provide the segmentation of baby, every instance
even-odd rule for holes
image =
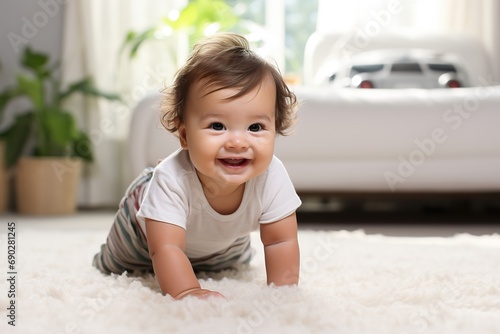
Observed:
[[[94,258],[93,264],[103,273],[117,273],[154,270],[155,277],[162,291],[176,299],[192,296],[203,298],[223,295],[218,292],[202,288],[195,275],[196,271],[216,271],[248,263],[252,256],[250,233],[258,229],[264,248],[267,283],[278,286],[299,284],[299,247],[297,237],[296,211],[301,202],[283,165],[274,155],[276,135],[285,135],[295,122],[297,103],[295,95],[288,89],[278,70],[251,50],[246,39],[238,34],[222,33],[208,38],[196,45],[190,57],[177,74],[172,86],[165,91],[162,122],[165,128],[178,136],[181,148],[163,160],[154,168],[148,168],[131,184],[121,202],[106,243]]]

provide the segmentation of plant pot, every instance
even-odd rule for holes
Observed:
[[[77,194],[82,172],[82,162],[80,158],[56,157],[22,157],[19,161],[16,168],[16,195],[17,211],[22,214],[35,215],[62,215],[75,213],[77,206]]]
[[[8,208],[9,188],[10,190],[9,184],[9,180],[7,168],[5,166],[5,142],[0,140],[0,213],[6,212]]]

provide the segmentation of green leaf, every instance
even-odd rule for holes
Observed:
[[[136,56],[138,51],[140,47],[144,42],[153,38],[155,33],[157,29],[155,28],[150,28],[137,35],[136,36],[131,42],[132,46],[130,52],[130,57],[133,58]]]
[[[154,27],[146,30],[142,32],[130,31],[127,34],[124,40],[120,49],[120,53],[124,52],[125,49],[129,47],[130,49],[129,57],[132,58],[136,57],[138,50],[142,44],[144,42],[153,38],[158,28]]]
[[[238,21],[238,17],[234,13],[231,7],[223,1],[217,0],[195,0],[197,1],[190,2],[181,12],[178,20],[182,27],[195,26],[200,30],[204,29],[208,24],[219,23],[223,26],[226,27],[233,25]]]
[[[14,98],[22,94],[16,89],[14,88],[8,88],[6,89],[0,93],[0,122],[2,121],[4,112],[9,102]]]
[[[12,91],[14,90],[10,89],[9,89],[2,92],[1,91],[0,98],[0,114],[4,109],[5,107],[11,99],[13,95]],[[0,118],[1,120],[1,116]]]
[[[82,158],[85,162],[93,162],[93,146],[91,141],[89,137],[83,132],[79,132],[73,142],[72,155],[78,157]]]
[[[54,145],[60,149],[58,150],[62,150],[69,145],[76,136],[77,128],[74,119],[72,115],[66,112],[62,112],[57,110],[47,110],[41,118],[43,128],[48,136],[48,140],[47,144],[50,146]],[[50,151],[50,149],[42,150],[42,151],[46,152]]]
[[[40,75],[47,72],[45,68],[47,64],[49,59],[48,55],[43,53],[32,51],[31,48],[27,47],[22,54],[21,63],[23,66],[34,71],[36,73]]]
[[[136,37],[137,33],[134,31],[129,31],[127,34],[124,42],[128,43],[129,42],[133,41]]]
[[[170,25],[173,29],[177,31],[182,29],[186,30],[191,34],[190,38],[191,44],[204,34],[206,28],[210,25],[215,23],[221,26],[218,30],[229,30],[238,23],[239,19],[234,12],[231,6],[228,5],[225,1],[217,0],[196,0],[188,3],[188,5],[181,10],[179,17],[175,21],[171,21],[168,19],[164,19],[164,23]]]
[[[109,100],[122,101],[122,100],[119,94],[112,93],[99,90],[94,86],[89,78],[86,78],[82,80],[72,84],[64,91],[60,93],[59,98],[61,101],[71,95],[78,92],[79,93],[86,95],[104,98]]]
[[[137,33],[135,31],[129,30],[131,31],[128,31],[124,39],[120,48],[119,54],[122,54],[124,51],[132,42],[136,37]]]
[[[43,108],[43,82],[35,78],[29,77],[20,73],[17,77],[17,83],[19,88],[19,92],[27,95],[31,100],[36,109]]]
[[[10,128],[6,132],[3,136],[6,141],[6,166],[9,167],[13,166],[16,163],[23,152],[24,149],[32,131],[32,127],[34,119],[34,113],[25,113],[17,116],[14,120],[14,122]]]

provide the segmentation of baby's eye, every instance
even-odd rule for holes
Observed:
[[[216,123],[210,123],[210,128],[217,131],[221,131],[224,130],[224,125],[221,123],[214,122]]]
[[[263,128],[263,126],[261,124],[257,123],[250,125],[248,129],[249,131],[253,132],[257,132],[262,130]]]

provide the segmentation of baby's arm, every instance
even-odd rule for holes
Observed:
[[[300,261],[299,248],[297,236],[297,226],[296,213],[293,214],[279,221],[272,223],[260,225],[260,231],[261,239],[264,245],[265,258],[267,277],[267,284],[273,283],[278,286],[285,285],[294,285],[298,284],[300,267],[299,263]]]
[[[157,281],[164,294],[168,294],[176,299],[180,299],[188,295],[191,295],[203,298],[210,296],[222,296],[219,293],[201,288],[192,268],[191,264],[184,252],[186,239],[185,230],[178,226],[149,219],[146,219],[146,229],[149,251]]]

